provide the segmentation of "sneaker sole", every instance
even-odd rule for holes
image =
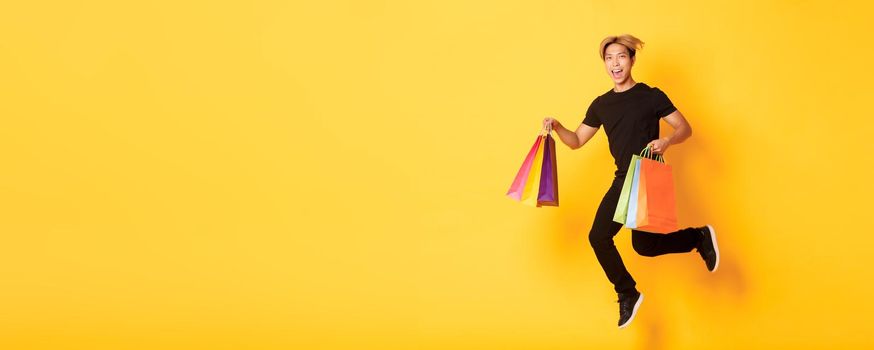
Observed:
[[[623,324],[619,326],[620,330],[628,326],[634,319],[643,299],[643,294],[641,293],[633,309],[631,317]]]
[[[707,226],[709,230],[711,239],[716,255],[716,262],[714,266],[713,270],[710,271],[711,273],[716,271],[718,269],[720,260],[720,253],[717,242],[715,230],[711,225],[707,225]]]

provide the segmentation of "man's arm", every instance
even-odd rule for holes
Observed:
[[[691,127],[682,114],[678,110],[673,112],[664,118],[665,120],[674,130],[672,134],[666,137],[651,141],[648,145],[652,147],[652,151],[657,154],[662,154],[672,145],[681,143],[690,137],[692,133]]]
[[[575,132],[569,130],[555,120],[553,130],[555,130],[562,142],[572,149],[579,149],[591,139],[600,128],[594,128],[585,124],[581,123]]]

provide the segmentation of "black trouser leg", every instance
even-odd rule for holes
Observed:
[[[599,262],[617,293],[627,293],[635,291],[636,283],[626,268],[612,238],[622,229],[622,224],[613,221],[613,218],[624,179],[616,178],[603,198],[596,213],[589,237],[590,243]]]
[[[589,236],[589,240],[598,260],[617,293],[628,293],[634,291],[636,283],[626,268],[618,251],[615,246],[613,238],[622,228],[622,224],[613,221],[613,218],[622,186],[625,178],[615,178],[610,188],[604,196],[598,209]],[[667,234],[652,233],[632,230],[632,245],[636,252],[644,256],[652,257],[665,254],[691,252],[698,244],[702,236],[693,228],[688,228]]]
[[[700,233],[692,228],[687,228],[667,234],[650,233],[641,231],[632,230],[632,245],[636,252],[642,256],[653,257],[665,254],[689,252],[696,248],[701,238]]]

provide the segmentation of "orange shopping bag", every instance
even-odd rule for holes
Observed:
[[[659,156],[657,160],[646,158],[640,159],[640,181],[638,199],[637,221],[638,225],[637,230],[655,233],[670,233],[678,230],[676,207],[675,190],[671,166],[664,163],[664,159]]]

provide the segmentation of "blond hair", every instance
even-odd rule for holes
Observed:
[[[620,44],[626,47],[629,52],[631,58],[635,57],[636,51],[643,48],[644,42],[637,38],[629,34],[624,34],[617,36],[609,36],[602,40],[599,53],[602,60],[604,60],[606,48],[611,44],[616,43]]]

